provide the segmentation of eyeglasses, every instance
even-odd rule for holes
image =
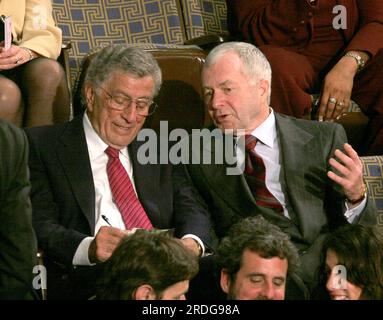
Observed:
[[[109,107],[116,110],[120,111],[124,111],[125,109],[130,107],[133,101],[136,107],[136,111],[137,115],[146,117],[152,115],[156,110],[158,106],[155,102],[147,98],[143,98],[133,99],[128,96],[120,94],[113,95],[99,85],[99,88],[103,90],[107,94],[108,98]]]

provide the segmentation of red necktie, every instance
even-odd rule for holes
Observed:
[[[147,215],[135,193],[133,186],[129,177],[119,158],[119,150],[109,147],[105,151],[109,158],[107,165],[107,173],[114,201],[118,208],[122,216],[126,229],[138,228],[147,229],[152,229],[153,227]]]
[[[250,135],[246,135],[245,138],[246,154],[245,177],[251,191],[255,199],[257,204],[261,206],[270,208],[278,212],[283,213],[283,208],[279,202],[270,192],[267,188],[265,181],[266,173],[265,167],[264,163],[262,159],[255,151],[255,146],[258,140],[254,136]]]

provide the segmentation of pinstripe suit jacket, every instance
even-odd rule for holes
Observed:
[[[306,283],[310,284],[314,282],[313,271],[318,267],[321,245],[325,235],[333,229],[348,222],[343,214],[344,197],[339,186],[331,181],[327,176],[329,168],[328,159],[333,156],[335,149],[341,149],[346,140],[346,136],[343,127],[334,123],[322,123],[293,118],[275,113],[282,167],[281,174],[282,189],[289,206],[290,219],[264,208],[257,206],[243,175],[226,175],[227,164],[216,164],[188,165],[188,170],[195,185],[209,206],[213,219],[216,234],[220,238],[226,235],[231,225],[240,219],[249,216],[261,214],[267,219],[277,225],[290,236],[293,242],[299,250],[302,262],[301,276]],[[355,222],[359,223],[376,224],[376,214],[372,201],[367,201],[367,206]]]

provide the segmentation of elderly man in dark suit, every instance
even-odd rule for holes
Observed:
[[[376,223],[376,213],[373,207],[373,202],[366,198],[366,187],[362,178],[363,166],[357,154],[346,141],[345,132],[340,125],[328,122],[317,122],[298,119],[278,114],[269,106],[271,73],[270,65],[261,51],[251,44],[238,42],[229,42],[216,47],[208,54],[202,73],[202,80],[206,106],[216,126],[223,131],[233,130],[239,140],[240,128],[245,132],[246,158],[245,173],[234,175],[227,175],[229,164],[191,164],[187,166],[192,180],[211,209],[216,233],[220,239],[224,237],[233,223],[247,216],[261,215],[278,226],[290,236],[300,253],[301,267],[297,275],[312,289],[315,285],[315,271],[318,267],[320,250],[324,235],[343,223]],[[242,151],[237,148],[237,156]],[[204,145],[205,151],[210,145]],[[290,292],[287,287],[287,299]],[[216,152],[213,145],[211,152]]]
[[[161,72],[157,63],[150,53],[135,48],[118,45],[104,48],[96,54],[88,68],[83,88],[87,109],[84,116],[65,124],[26,130],[32,147],[30,161],[32,189],[33,220],[40,246],[47,256],[48,298],[86,298],[94,294],[96,279],[103,262],[109,258],[124,236],[135,228],[175,228],[175,234],[184,244],[198,255],[202,254],[207,246],[211,246],[209,214],[192,185],[184,167],[167,164],[142,164],[137,154],[141,143],[136,138],[146,119],[155,109],[153,98],[159,91],[161,83]]]
[[[227,14],[229,32],[237,39],[248,41],[259,47],[269,60],[273,71],[271,102],[276,111],[289,115],[300,117],[309,111],[312,104],[311,94],[321,92],[319,110],[317,117],[321,119],[335,119],[348,108],[350,99],[356,101],[364,113],[369,117],[370,121],[364,142],[364,153],[375,155],[383,153],[383,92],[382,87],[383,65],[383,2],[379,0],[290,0],[226,0],[228,9]]]
[[[31,206],[29,197],[30,193],[30,187],[28,165],[28,147],[27,140],[23,131],[0,119],[0,148],[1,152],[0,161],[0,272],[0,299],[29,299],[33,297],[32,292],[32,287],[33,269],[36,264],[37,243],[34,231],[32,227]]]

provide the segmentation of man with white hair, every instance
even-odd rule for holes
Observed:
[[[366,188],[363,178],[363,166],[357,154],[347,142],[344,130],[339,124],[327,122],[323,123],[298,119],[276,113],[269,104],[270,98],[271,68],[267,60],[260,50],[250,43],[230,42],[215,47],[208,55],[202,73],[202,80],[205,104],[216,126],[224,131],[231,130],[237,135],[241,129],[245,131],[245,172],[237,175],[226,175],[228,164],[189,164],[188,170],[195,185],[207,203],[212,214],[216,234],[220,238],[226,236],[230,227],[240,219],[249,216],[261,215],[278,226],[289,235],[300,254],[301,266],[297,273],[311,290],[315,284],[315,272],[318,266],[320,249],[323,239],[328,232],[342,224],[353,223],[376,224],[376,218],[372,202],[367,199]],[[287,287],[287,298],[291,298]]]

